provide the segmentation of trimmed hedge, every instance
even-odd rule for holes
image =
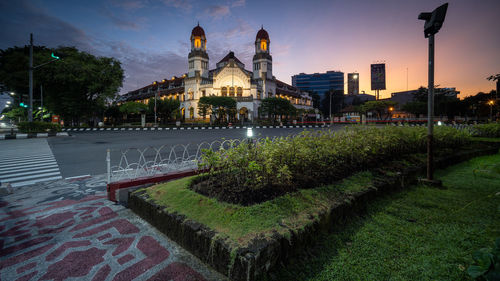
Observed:
[[[272,140],[268,138],[262,139],[253,144],[243,143],[232,149],[213,151],[204,149],[200,168],[210,171],[193,181],[192,189],[202,194],[228,202],[246,205],[268,200],[285,193],[294,191],[300,188],[311,188],[335,182],[359,171],[378,166],[382,162],[398,158],[406,154],[426,152],[427,129],[422,127],[389,127],[379,128],[362,126],[339,131],[305,131],[297,136],[283,137]],[[435,148],[452,148],[459,147],[470,142],[469,133],[449,127],[437,127],[434,132]]]
[[[489,137],[493,138],[500,137],[500,123],[490,123],[486,124],[482,124],[474,125],[470,130],[472,135],[478,137]]]
[[[59,124],[46,122],[36,121],[32,121],[34,122],[22,122],[18,124],[18,127],[21,132],[26,133],[42,133],[53,132],[57,132],[61,131],[61,127]]]

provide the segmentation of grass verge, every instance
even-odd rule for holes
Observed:
[[[346,199],[349,194],[371,188],[374,177],[371,172],[365,171],[356,174],[344,180],[338,184],[311,189],[306,189],[279,197],[272,200],[250,206],[243,206],[221,202],[199,194],[187,188],[192,177],[185,178],[154,186],[147,189],[148,194],[156,203],[165,207],[167,211],[182,214],[191,219],[201,223],[216,231],[233,242],[237,242],[239,246],[246,246],[249,241],[256,236],[269,235],[274,231],[287,235],[289,229],[297,229],[305,227],[318,213],[329,208],[332,204]]]
[[[480,157],[437,172],[436,177],[442,180],[446,189],[438,189],[420,185],[377,200],[368,206],[367,212],[364,216],[356,217],[343,229],[335,233],[326,234],[306,258],[299,257],[275,276],[276,280],[470,280],[466,272],[467,268],[472,262],[471,254],[477,249],[491,245],[496,237],[500,237],[500,175],[498,168],[500,161],[500,154],[490,156]]]

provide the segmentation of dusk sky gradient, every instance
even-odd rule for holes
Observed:
[[[30,31],[34,33],[35,45],[56,46],[73,46],[99,56],[111,56],[121,61],[125,72],[122,94],[153,82],[187,73],[190,32],[199,20],[207,35],[207,46],[211,68],[231,50],[251,70],[255,36],[262,24],[268,32],[271,42],[270,48],[273,59],[273,73],[278,79],[291,84],[291,76],[302,72],[309,73],[339,70],[345,73],[358,71],[360,75],[360,90],[370,94],[370,64],[380,61],[386,62],[387,76],[387,90],[381,92],[381,97],[389,97],[391,92],[407,90],[407,68],[409,90],[427,85],[427,41],[423,33],[423,22],[417,19],[419,12],[429,12],[445,2],[431,0],[409,1],[396,0],[362,1],[255,1],[248,0],[222,1],[143,0],[63,1],[50,0],[16,1],[2,0],[0,4],[0,49],[28,44]],[[500,73],[500,0],[451,0],[449,4],[446,22],[436,37],[436,70],[435,83],[443,87],[456,87],[463,97],[482,91],[488,92],[495,88],[494,83],[485,79],[492,74]]]

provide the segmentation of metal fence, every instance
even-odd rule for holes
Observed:
[[[197,169],[199,160],[201,159],[203,149],[217,150],[222,149],[229,149],[238,145],[247,139],[232,139],[230,140],[219,140],[211,142],[205,142],[198,144],[189,144],[165,145],[158,147],[134,148],[130,148],[123,150],[112,150],[108,149],[106,158],[107,166],[107,182],[110,183],[123,180],[141,178],[167,174],[173,172],[183,171]]]
[[[204,149],[209,149],[215,151],[222,149],[229,149],[238,146],[240,143],[249,141],[247,139],[233,139],[229,140],[218,140],[211,142],[203,142],[199,144],[188,144],[166,145],[158,147],[130,148],[123,150],[112,150],[108,149],[106,158],[107,166],[107,182],[110,183],[125,180],[162,175],[174,172],[184,171],[197,169]],[[462,124],[443,124],[443,126],[450,126],[461,130],[472,131],[470,125]],[[393,123],[392,126],[421,126],[425,128],[426,124],[397,124]],[[253,138],[252,141],[257,142],[263,140],[260,138]],[[272,141],[280,137],[273,137]],[[293,136],[293,133],[288,136]]]

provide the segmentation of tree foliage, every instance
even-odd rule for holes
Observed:
[[[148,109],[148,105],[142,104],[144,103],[130,101],[123,104],[119,107],[120,112],[124,113],[125,114],[133,114],[146,113],[146,112]]]
[[[418,101],[411,101],[402,106],[402,110],[417,116],[417,117],[421,114],[426,114],[427,112],[427,104],[426,102]]]
[[[231,119],[235,118],[236,111],[236,107],[237,101],[230,97],[214,96],[207,96],[205,97],[201,97],[198,103],[198,113],[203,116],[207,114],[213,114],[216,119],[216,123],[223,123],[223,119],[227,116]]]
[[[270,97],[271,98],[266,98],[262,100],[259,110],[260,113],[266,115],[274,122],[277,116],[294,116],[297,112],[296,108],[292,105],[290,101],[282,98]]]
[[[165,123],[169,121],[172,117],[179,109],[180,104],[179,100],[175,99],[157,99],[156,102],[156,108],[157,116],[162,119],[162,123]],[[155,104],[154,98],[150,98],[148,105],[149,109],[149,112],[154,114],[154,110]]]
[[[51,49],[37,45],[34,49],[34,67],[51,61],[51,53],[57,53],[62,59],[43,66],[34,70],[34,99],[38,100],[40,96],[39,86],[43,85],[43,93],[44,105],[52,112],[59,115],[66,121],[78,122],[82,119],[87,120],[100,116],[103,112],[106,104],[115,97],[119,89],[122,85],[123,73],[120,62],[113,58],[95,56],[72,47],[59,47],[55,49]],[[6,88],[23,96],[23,101],[26,102],[29,89],[28,73],[29,57],[29,46],[9,48],[5,50],[0,50],[0,83],[4,84]]]
[[[383,100],[380,100],[376,101],[368,101],[364,103],[364,104],[360,106],[360,111],[364,113],[369,112],[374,112],[377,114],[377,118],[380,119],[385,115],[385,119],[389,117],[389,108],[394,107],[397,103],[393,101]]]

